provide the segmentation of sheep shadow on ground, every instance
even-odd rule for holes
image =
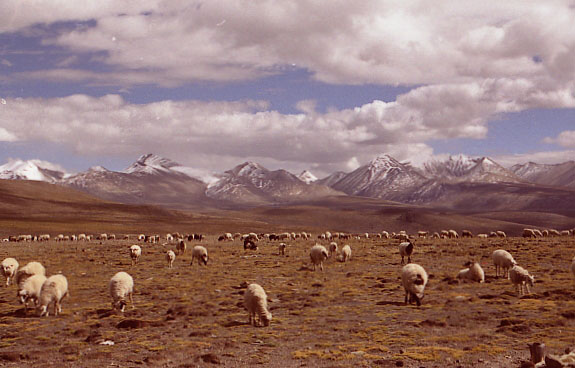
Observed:
[[[376,302],[376,305],[380,306],[383,305],[403,306],[406,305],[404,302],[400,301],[391,301],[385,300],[387,301],[382,301]]]

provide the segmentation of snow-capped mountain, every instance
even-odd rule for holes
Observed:
[[[447,160],[443,161],[432,160],[424,164],[423,174],[429,178],[445,182],[483,182],[487,183],[506,182],[511,182],[518,183],[524,181],[511,171],[498,164],[488,157],[474,158],[464,155],[457,156],[450,156]]]
[[[304,170],[297,176],[298,178],[299,179],[307,184],[309,184],[318,180],[318,178],[309,171],[308,170]]]
[[[65,170],[59,166],[46,161],[36,160],[30,160],[26,161],[15,159],[8,162],[0,167],[0,179],[24,180],[43,181],[53,183],[58,181],[63,178],[66,174]]]
[[[378,198],[398,200],[404,197],[408,192],[413,190],[418,187],[427,180],[425,177],[409,165],[403,164],[392,157],[385,154],[377,157],[367,164],[346,175],[338,181],[333,184],[332,188],[339,190],[351,195],[355,195]]]
[[[569,161],[559,164],[538,164],[533,162],[529,162],[525,164],[518,164],[511,167],[510,170],[522,179],[536,184],[568,187],[575,188],[575,161]]]
[[[223,174],[220,180],[216,182],[208,188],[206,193],[211,198],[239,203],[270,203],[295,201],[341,194],[325,186],[319,185],[309,185],[305,183],[296,176],[283,169],[271,171],[257,163],[251,162],[245,162],[228,171]]]
[[[165,174],[180,175],[182,174],[199,180],[207,184],[211,184],[219,179],[216,174],[205,170],[188,167],[182,165],[169,159],[150,153],[139,157],[138,160],[131,165],[126,169],[123,172],[127,174],[142,175],[160,175]]]

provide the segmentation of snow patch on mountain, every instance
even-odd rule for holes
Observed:
[[[12,179],[42,181],[53,183],[63,178],[66,172],[61,166],[45,161],[35,159],[26,161],[18,159],[9,159],[8,163],[0,166],[0,179]]]
[[[297,176],[300,180],[307,184],[309,184],[318,180],[318,178],[309,171],[308,170],[304,170]]]

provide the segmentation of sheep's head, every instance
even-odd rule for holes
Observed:
[[[45,316],[47,317],[49,314],[48,310],[48,306],[46,305],[41,305],[37,307],[37,313],[38,313],[40,317]]]
[[[327,251],[326,250],[322,250],[322,255],[324,259],[325,260],[329,258],[329,255]]]
[[[533,275],[529,275],[527,280],[526,282],[532,287],[534,286],[535,278]]]
[[[24,304],[26,300],[28,295],[28,291],[26,290],[21,290],[17,293],[17,297],[18,297],[21,304]]]
[[[261,319],[264,326],[269,326],[270,323],[272,319],[272,314],[268,311],[266,311],[266,312],[262,314]]]
[[[201,259],[205,266],[206,264],[207,266],[208,260],[208,256],[207,254],[203,254],[201,257]]]

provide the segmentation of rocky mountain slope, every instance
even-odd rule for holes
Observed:
[[[516,175],[526,181],[537,184],[575,188],[575,161],[570,161],[559,164],[539,164],[531,162],[524,164],[518,164],[511,167],[510,170]]]

